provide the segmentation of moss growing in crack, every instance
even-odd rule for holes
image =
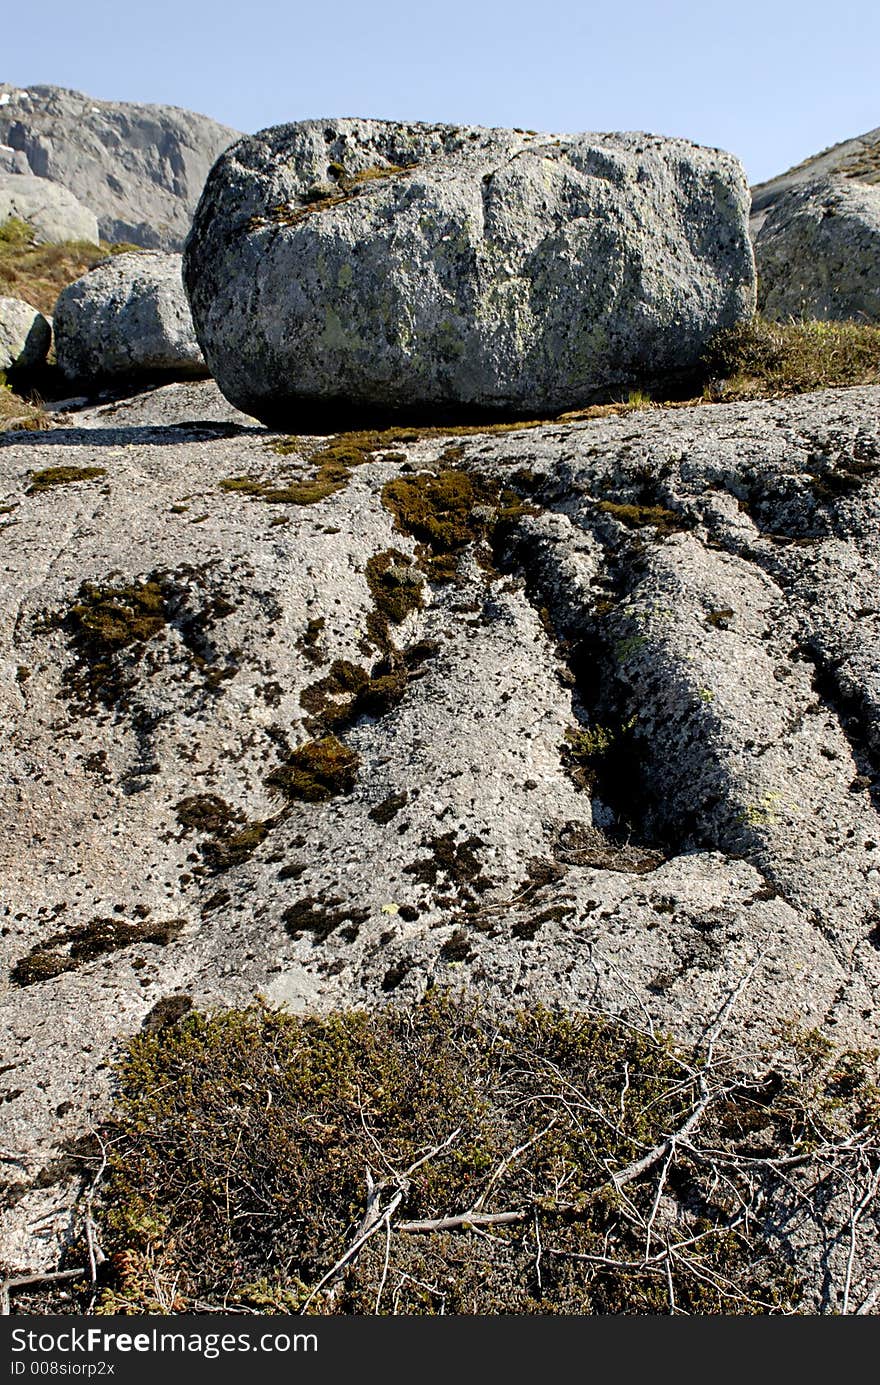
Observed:
[[[599,502],[597,508],[603,513],[607,514],[629,528],[653,527],[661,537],[693,528],[694,522],[690,517],[680,512],[658,505],[636,504],[627,504],[604,500]]]
[[[319,730],[340,730],[352,725],[363,715],[382,716],[402,699],[408,685],[409,673],[402,660],[389,657],[381,661],[368,673],[365,669],[346,660],[334,660],[326,677],[303,690],[300,703],[311,715],[306,724],[313,733]]]
[[[305,743],[293,752],[286,761],[267,777],[267,784],[279,790],[289,799],[295,801],[320,802],[352,791],[357,780],[359,757],[334,735],[327,735]]]
[[[272,504],[313,505],[345,488],[354,469],[374,459],[376,454],[396,443],[412,442],[418,438],[418,433],[409,429],[393,428],[386,430],[364,430],[340,434],[321,445],[307,460],[313,474],[303,479],[264,480],[243,476],[226,478],[220,482],[220,488],[226,492],[242,494]],[[296,437],[273,444],[272,450],[283,456],[301,452],[302,442]]]
[[[107,474],[105,468],[92,466],[82,467],[69,465],[44,469],[32,473],[31,482],[26,493],[31,496],[57,487],[96,479]]]
[[[96,917],[88,923],[55,934],[32,950],[15,964],[11,972],[11,979],[16,985],[25,986],[71,971],[101,956],[141,943],[168,945],[179,933],[187,921],[179,918],[162,921],[147,919],[131,922],[115,917],[104,918]]]
[[[703,1056],[604,1016],[535,1011],[505,1016],[432,996],[419,1008],[303,1017],[257,1009],[186,1015],[176,1025],[132,1039],[119,1067],[116,1104],[101,1137],[110,1159],[94,1212],[109,1263],[98,1306],[100,1313],[193,1312],[200,1301],[223,1302],[225,1310],[327,1314],[668,1314],[671,1300],[678,1313],[739,1315],[812,1311],[777,1233],[788,1217],[804,1213],[804,1189],[822,1185],[824,1215],[846,1196],[848,1174],[877,1135],[880,1111],[875,1062],[870,1055],[833,1055],[826,1046],[788,1039],[744,1063],[727,1056],[708,1076],[710,1098],[684,1141],[668,1143],[700,1107]],[[421,1161],[392,1214],[392,1235],[377,1234],[348,1256],[365,1208],[364,1167],[378,1180]],[[816,1151],[850,1141],[854,1159],[828,1165]],[[655,1149],[661,1154],[618,1189],[613,1179]],[[467,1219],[474,1210],[511,1219],[482,1230]],[[331,1285],[316,1287],[338,1261],[346,1261]],[[392,987],[406,962],[387,973]]]
[[[637,721],[634,717],[618,726],[593,725],[587,727],[575,726],[568,729],[561,751],[563,765],[570,778],[581,788],[592,792],[608,773],[623,772],[627,768],[632,769],[634,729]]]
[[[453,468],[443,467],[437,472],[398,477],[386,483],[382,492],[383,503],[394,516],[398,529],[418,541],[417,554],[430,581],[443,582],[454,580],[460,555],[474,541],[499,542],[513,523],[531,510],[514,492],[502,489],[496,481]]]

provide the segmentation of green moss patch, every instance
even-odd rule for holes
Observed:
[[[339,795],[350,793],[355,786],[360,758],[334,735],[327,735],[307,742],[294,751],[285,762],[268,776],[267,783],[280,791],[290,800],[312,802],[325,801]]]
[[[467,546],[478,541],[490,544],[499,542],[517,519],[532,511],[514,492],[502,489],[498,482],[447,466],[437,472],[398,477],[386,483],[382,492],[383,503],[394,516],[398,529],[418,541],[417,554],[429,579],[438,583],[454,580],[459,557]]]
[[[875,1055],[836,1054],[815,1038],[781,1040],[772,1054],[750,1054],[747,1062],[685,1048],[607,1017],[535,1011],[510,1017],[431,997],[417,1009],[302,1017],[258,1009],[185,1015],[174,1025],[132,1039],[120,1065],[114,1113],[101,1135],[109,1163],[93,1214],[108,1261],[97,1304],[101,1313],[186,1313],[212,1302],[227,1312],[342,1314],[761,1314],[797,1312],[804,1300],[781,1237],[791,1215],[802,1218],[812,1196],[820,1220],[877,1142],[879,1105]]]
[[[31,481],[26,493],[31,496],[57,487],[96,479],[107,474],[103,467],[60,466],[37,471],[32,474]]]
[[[96,917],[86,924],[54,934],[17,962],[11,972],[11,979],[16,985],[27,986],[73,970],[104,955],[141,943],[166,945],[174,939],[185,925],[185,919],[158,921],[147,918],[132,922],[116,917],[102,918]]]

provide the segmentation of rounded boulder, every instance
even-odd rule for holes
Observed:
[[[744,172],[735,157],[678,140],[640,134],[550,136],[507,130],[347,119],[293,123],[241,140],[219,158],[208,178],[184,252],[184,276],[198,339],[220,388],[237,407],[273,423],[304,404],[362,406],[391,410],[460,408],[492,413],[550,413],[577,407],[636,383],[649,384],[693,371],[710,337],[755,309],[754,261],[748,234],[749,194]]]

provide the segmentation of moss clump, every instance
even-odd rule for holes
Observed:
[[[635,722],[634,718],[624,724],[612,726],[598,724],[588,727],[576,726],[569,728],[565,735],[565,742],[560,748],[563,764],[569,776],[580,787],[588,791],[594,790],[605,776],[631,767]]]
[[[702,365],[712,382],[706,387],[709,401],[726,402],[738,399],[784,396],[831,387],[874,384],[880,382],[880,325],[851,322],[806,321],[774,324],[759,317],[719,333],[709,347]]]
[[[11,979],[16,985],[25,986],[71,971],[103,955],[140,943],[168,945],[179,933],[187,921],[179,918],[161,922],[148,919],[131,922],[116,917],[104,918],[97,917],[85,924],[53,935],[17,962],[11,972]]]
[[[454,468],[442,468],[439,472],[398,477],[386,483],[382,492],[383,503],[394,516],[398,529],[418,541],[417,554],[429,579],[438,583],[455,580],[459,556],[468,545],[477,541],[498,543],[515,521],[531,511],[514,492],[502,489],[497,482]]]
[[[373,603],[373,611],[368,619],[368,635],[379,648],[388,648],[390,639],[388,628],[390,624],[400,624],[411,614],[423,609],[424,603],[422,592],[424,579],[410,557],[393,548],[374,555],[367,563],[366,576]]]
[[[369,673],[361,667],[345,660],[334,660],[326,677],[303,690],[300,704],[312,714],[307,724],[309,730],[339,730],[352,725],[363,715],[381,716],[402,699],[408,684],[408,671],[402,660],[389,658],[381,661]]]
[[[107,474],[105,468],[95,467],[60,466],[33,472],[26,494],[33,495],[57,487],[96,479]]]
[[[358,755],[347,747],[335,735],[327,735],[308,742],[294,751],[286,761],[268,776],[267,783],[281,791],[288,799],[310,802],[321,802],[342,794],[350,793],[355,785],[360,761]]]
[[[755,1314],[808,1311],[777,1230],[802,1214],[814,1179],[817,1218],[831,1213],[836,1192],[846,1208],[847,1166],[822,1165],[821,1149],[876,1146],[880,1100],[872,1055],[831,1055],[823,1045],[785,1040],[770,1055],[720,1059],[708,1070],[700,1054],[606,1017],[537,1011],[503,1017],[432,997],[414,1010],[338,1013],[316,1019],[258,1009],[183,1016],[176,1025],[132,1040],[119,1068],[115,1109],[102,1137],[109,1164],[94,1213],[111,1272],[100,1291],[100,1313],[193,1312],[201,1301],[223,1303],[224,1310],[323,1314]],[[382,1220],[349,1257],[366,1209],[365,1169],[378,1185],[378,1207],[392,1208],[389,1237]],[[656,1149],[661,1153],[618,1188],[614,1179]],[[703,1102],[687,1139],[669,1144]],[[511,1218],[480,1229],[479,1214]],[[389,973],[391,987],[407,967],[398,961]]]
[[[260,821],[249,821],[241,811],[230,807],[224,800],[212,793],[186,797],[175,805],[176,818],[184,833],[195,831],[205,838],[199,846],[208,869],[216,874],[246,862],[279,821],[278,817]]]
[[[617,503],[605,500],[598,502],[597,508],[603,513],[610,515],[628,528],[654,527],[660,535],[664,536],[693,528],[694,521],[683,513],[657,505]]]

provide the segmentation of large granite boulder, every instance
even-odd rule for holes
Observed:
[[[35,368],[45,361],[51,342],[51,327],[46,317],[30,304],[18,298],[0,297],[0,372]]]
[[[39,243],[54,243],[70,241],[97,243],[99,239],[98,223],[95,215],[64,187],[42,178],[12,172],[0,173],[0,225],[12,216],[25,222],[33,229],[34,240]]]
[[[789,189],[770,207],[755,238],[755,252],[759,275],[759,302],[764,315],[776,321],[795,317],[880,321],[880,187],[835,178]]]
[[[132,252],[111,257],[64,289],[57,300],[54,318],[58,366],[72,380],[124,380],[160,376],[199,377],[207,373],[194,333],[181,278],[181,256],[159,252]]]
[[[102,237],[110,241],[125,241],[152,248],[179,250],[189,227],[191,215],[211,165],[221,151],[238,136],[236,132],[204,116],[173,107],[97,100],[78,92],[52,86],[36,86],[23,90],[0,82],[0,142],[25,155],[27,171],[65,187],[96,212]]]
[[[283,419],[295,405],[310,402],[408,408],[453,405],[496,411],[557,411],[634,384],[689,371],[715,331],[753,312],[754,265],[747,224],[749,196],[741,165],[729,154],[644,134],[550,136],[503,130],[348,119],[287,124],[242,140],[219,159],[208,180],[184,251],[184,274],[198,338],[221,389],[235,405],[268,421]]]

